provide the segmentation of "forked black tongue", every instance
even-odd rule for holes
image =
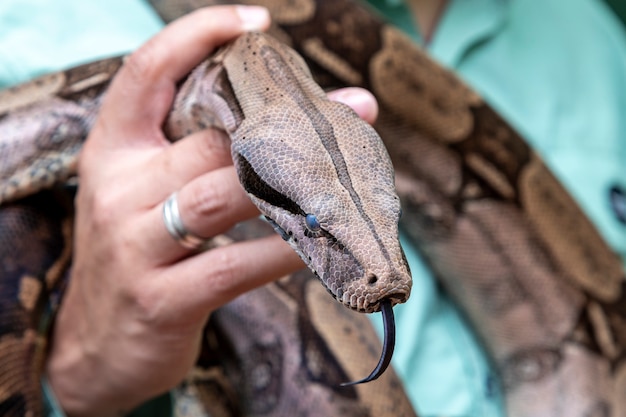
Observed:
[[[384,337],[382,354],[376,367],[370,374],[370,375],[358,381],[342,383],[341,386],[351,386],[372,381],[380,377],[387,368],[393,355],[395,344],[395,322],[392,304],[390,300],[383,300],[380,305],[383,318],[384,330]]]

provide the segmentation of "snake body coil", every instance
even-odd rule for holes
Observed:
[[[623,265],[564,189],[523,139],[474,92],[412,45],[406,37],[351,1],[266,0],[276,24],[271,33],[297,50],[307,61],[317,82],[326,89],[355,84],[373,90],[382,109],[376,127],[394,164],[396,189],[402,204],[401,224],[439,279],[458,302],[485,345],[503,385],[508,416],[626,416],[626,318]],[[71,203],[65,181],[75,173],[75,156],[99,106],[100,97],[121,61],[109,60],[62,72],[0,94],[0,223],[2,267],[0,274],[0,408],[5,415],[36,415],[40,413],[38,369],[47,335],[38,333],[42,311],[58,302],[71,260]],[[339,387],[368,373],[380,347],[365,318],[336,303],[308,272],[303,271],[237,299],[212,316],[197,366],[176,393],[179,413],[203,409],[204,415],[415,416],[396,376],[388,371],[372,384]],[[401,249],[383,238],[380,245],[369,221],[382,216],[368,211],[373,204],[358,191],[359,180],[346,159],[336,173],[346,201],[355,208],[361,229],[368,231],[381,270],[371,273],[352,267],[354,280],[336,281],[325,265],[312,266],[335,298],[356,310],[377,311],[382,300],[403,301],[408,289],[393,286],[394,265],[402,265]],[[242,145],[232,153],[240,171],[249,173],[243,184],[266,212],[277,230],[287,237],[316,227],[308,215],[324,226],[324,217],[313,209],[291,204],[299,191],[262,186],[254,152]],[[167,21],[213,1],[153,0],[156,8]],[[216,245],[268,233],[266,224],[252,221],[217,239]],[[232,110],[223,128],[244,126],[246,104]],[[262,64],[269,68],[279,60],[301,67],[300,57],[283,52]],[[206,85],[228,87],[223,74],[208,63],[205,72],[216,81]],[[310,91],[299,113],[311,118],[317,105]],[[304,258],[321,249],[304,242],[291,242]],[[383,205],[399,216],[399,208],[386,190]],[[373,296],[368,279],[390,290]],[[175,106],[183,106],[198,94],[188,91]],[[261,86],[276,88],[270,73]],[[327,126],[318,121],[312,125],[318,134]],[[168,129],[174,133],[180,126],[174,117]],[[340,177],[347,171],[354,191]],[[358,260],[363,249],[358,247],[352,259]],[[175,107],[174,116],[185,114],[181,107]],[[350,243],[349,233],[339,241]],[[390,178],[385,168],[380,177]]]

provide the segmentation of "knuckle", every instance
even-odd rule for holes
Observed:
[[[113,212],[112,207],[109,203],[99,198],[94,200],[93,207],[91,214],[92,223],[94,231],[103,231],[108,229],[112,227],[115,216]]]
[[[119,209],[120,205],[117,193],[112,190],[99,190],[99,191],[90,195],[88,204],[91,221],[96,230],[109,230],[116,224],[119,219]]]
[[[198,134],[202,135],[202,140],[195,141],[196,146],[195,146],[194,150],[201,160],[208,165],[221,166],[232,164],[232,161],[230,149],[230,141],[224,133],[215,129],[205,129]]]
[[[230,296],[236,286],[237,281],[241,278],[242,272],[240,268],[241,265],[239,257],[232,251],[226,250],[215,250],[215,257],[214,268],[211,275],[212,286],[218,294],[222,294]]]
[[[133,79],[139,82],[144,82],[155,78],[155,74],[157,66],[157,62],[156,58],[157,54],[157,46],[154,38],[148,41],[140,48],[125,58],[123,68],[129,75]]]
[[[213,184],[212,186],[204,187],[196,192],[190,193],[189,198],[188,209],[191,215],[197,217],[204,217],[214,215],[228,210],[228,197],[225,190],[221,185]]]
[[[164,310],[165,311],[162,294],[152,290],[147,286],[137,287],[128,292],[128,297],[134,308],[137,319],[148,327],[159,327],[165,317]]]

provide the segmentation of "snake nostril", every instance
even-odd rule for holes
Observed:
[[[369,285],[373,285],[377,283],[378,279],[378,278],[375,274],[371,273],[369,275],[368,273],[367,280]]]

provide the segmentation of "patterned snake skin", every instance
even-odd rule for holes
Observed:
[[[377,128],[393,161],[397,190],[402,202],[402,224],[439,279],[458,302],[482,340],[501,378],[508,416],[626,416],[626,309],[623,266],[568,194],[519,135],[475,93],[417,49],[404,36],[350,0],[250,1],[270,7],[276,25],[271,32],[303,56],[324,89],[356,84],[372,90],[382,106]],[[44,356],[48,322],[60,301],[71,260],[72,198],[75,156],[99,106],[99,97],[121,61],[112,59],[59,73],[0,94],[0,235],[0,370],[0,415],[41,415],[39,375]],[[373,383],[339,388],[340,383],[367,375],[381,348],[366,318],[337,304],[308,272],[303,271],[241,297],[211,316],[199,362],[176,392],[178,415],[241,416],[415,416],[396,376],[390,370]],[[152,0],[166,22],[212,1]],[[217,240],[216,245],[266,234],[268,226],[259,221],[239,226]],[[27,178],[39,177],[37,186]]]

